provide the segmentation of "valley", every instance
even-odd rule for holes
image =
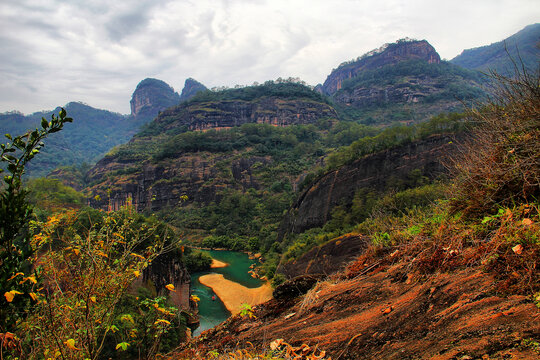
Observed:
[[[2,247],[2,313],[2,335],[17,332],[19,346],[8,350],[21,356],[31,343],[34,358],[57,352],[64,358],[104,358],[232,359],[239,353],[239,359],[419,359],[533,359],[540,350],[540,276],[537,270],[540,261],[539,100],[537,70],[518,69],[512,77],[490,77],[478,70],[501,69],[500,44],[469,50],[449,62],[442,59],[430,42],[405,38],[381,47],[334,68],[323,83],[313,87],[295,78],[271,80],[249,86],[211,90],[189,77],[180,94],[162,80],[148,78],[140,82],[130,98],[131,115],[123,115],[72,102],[63,109],[26,115],[16,112],[0,114],[0,128],[15,135],[40,125],[45,145],[27,145],[38,136],[31,133],[2,145],[4,179],[1,218],[7,225],[19,224],[12,247]],[[525,39],[524,65],[539,64],[540,50],[530,50],[531,36],[540,39],[537,23],[508,39]],[[66,113],[74,120],[51,132]],[[38,310],[25,312],[30,303]]]

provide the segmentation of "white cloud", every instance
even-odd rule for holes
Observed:
[[[66,1],[52,0],[7,0],[0,3],[0,112],[15,109],[27,112],[53,108],[69,101],[83,101],[93,106],[125,113],[129,112],[129,99],[138,82],[147,77],[160,78],[180,91],[185,78],[193,77],[209,86],[244,84],[289,76],[299,77],[314,85],[325,80],[332,68],[383,44],[406,36],[428,40],[444,58],[453,58],[464,49],[499,41],[538,19],[540,14],[540,4],[535,0],[482,0],[474,1],[394,0],[390,1],[370,0],[194,0],[190,1],[156,0],[127,1],[89,0]]]

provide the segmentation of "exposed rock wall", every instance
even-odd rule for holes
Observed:
[[[405,178],[412,170],[420,169],[423,175],[433,179],[446,170],[441,160],[452,153],[456,146],[451,136],[435,136],[416,142],[410,143],[364,157],[329,173],[320,178],[302,193],[285,216],[280,226],[279,233],[280,240],[287,233],[300,233],[311,228],[323,226],[330,218],[332,209],[339,205],[350,206],[357,189],[366,188],[383,191],[390,177]]]
[[[297,259],[279,265],[277,271],[283,274],[289,279],[304,275],[329,275],[343,269],[349,263],[358,257],[368,245],[369,240],[361,236],[348,234],[332,240],[322,245],[315,247]]]
[[[133,94],[130,103],[131,111],[131,115],[136,118],[153,118],[161,111],[167,108],[178,104],[180,100],[180,96],[169,85],[162,81],[157,79],[147,78],[138,84]]]
[[[143,282],[148,282],[156,289],[157,294],[162,294],[166,293],[170,294],[170,298],[174,305],[182,309],[190,309],[190,283],[191,277],[178,254],[172,253],[163,254],[155,259],[150,266],[143,271]],[[171,292],[164,287],[169,284],[173,284],[175,288],[175,292]]]
[[[271,161],[270,158],[253,156],[248,158],[230,159],[234,154],[223,155],[215,157],[206,157],[202,155],[185,154],[170,160],[166,166],[154,164],[145,164],[142,170],[119,185],[119,187],[112,191],[109,199],[89,199],[89,205],[96,208],[115,210],[127,205],[131,205],[138,211],[150,210],[155,211],[168,206],[174,206],[184,201],[180,198],[185,195],[188,203],[208,204],[219,199],[218,190],[228,187],[239,186],[244,190],[251,188],[259,189],[260,185],[252,173],[252,167],[256,164],[265,164]],[[109,171],[122,168],[126,164],[119,164],[111,158],[103,158],[89,174],[89,180],[103,179]],[[217,165],[227,163],[226,169]],[[224,171],[231,175],[223,175]]]
[[[427,61],[429,63],[440,63],[440,56],[430,44],[425,40],[420,41],[406,41],[388,45],[383,51],[364,58],[349,64],[343,65],[334,70],[327,78],[322,87],[325,94],[332,95],[341,89],[343,81],[355,77],[362,71],[367,70],[371,70],[391,64],[395,64],[403,60],[420,59]]]
[[[348,91],[340,91],[335,94],[334,99],[338,102],[360,108],[365,106],[384,105],[390,103],[394,104],[399,103],[416,103],[430,95],[435,94],[441,91],[440,86],[438,86],[438,82],[428,78],[421,79],[411,79],[406,83],[395,85],[389,85],[374,87],[358,87]]]
[[[270,124],[276,126],[283,126],[315,123],[318,119],[326,117],[336,118],[337,114],[333,108],[327,104],[308,100],[289,99],[282,99],[274,97],[268,97],[253,101],[245,101],[239,100],[207,102],[192,104],[186,107],[179,107],[166,110],[155,121],[162,124],[165,130],[184,126],[188,131],[202,131],[212,129],[225,129],[249,123]]]

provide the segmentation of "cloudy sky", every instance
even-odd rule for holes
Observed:
[[[329,72],[341,63],[387,43],[405,37],[428,40],[443,58],[451,59],[465,49],[497,42],[515,33],[527,25],[540,21],[540,1],[535,0],[215,0],[70,0],[0,0],[0,112],[18,110],[27,113],[53,108],[71,101],[81,101],[95,107],[129,114],[129,99],[138,82],[147,77],[162,79],[180,92],[187,77],[193,77],[209,87],[243,85],[284,77],[298,77],[313,85],[324,81]]]

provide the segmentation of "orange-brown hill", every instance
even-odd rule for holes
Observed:
[[[271,341],[281,337],[293,345],[308,344],[325,350],[334,359],[538,359],[538,354],[529,346],[524,346],[527,341],[536,342],[540,340],[540,310],[527,296],[516,295],[508,296],[498,295],[495,279],[489,274],[474,268],[464,268],[451,272],[437,273],[424,277],[413,276],[408,263],[398,263],[365,268],[370,272],[345,273],[331,280],[319,283],[303,297],[292,299],[275,299],[256,308],[254,320],[235,316],[219,326],[204,333],[191,344],[191,348],[199,349],[203,352],[212,349],[223,351],[250,347],[249,342],[261,349],[268,349]],[[182,358],[190,352],[179,351],[172,356],[176,359]]]

